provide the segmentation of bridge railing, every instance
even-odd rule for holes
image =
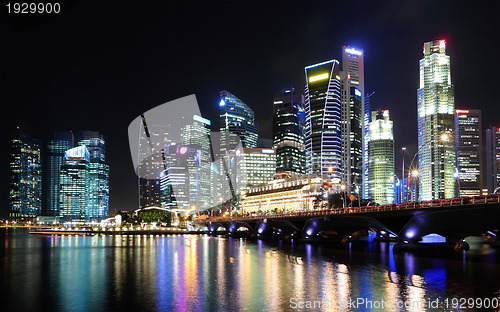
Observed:
[[[230,220],[235,221],[240,221],[260,219],[279,219],[292,217],[311,216],[319,216],[340,214],[361,213],[392,211],[414,209],[423,209],[439,207],[472,205],[496,203],[500,203],[500,195],[496,194],[489,194],[489,195],[470,197],[464,197],[449,199],[413,202],[398,204],[380,205],[356,207],[312,210],[307,210],[284,213],[260,215],[255,215],[231,217],[211,217],[198,221],[208,221],[212,222],[219,221],[226,221]]]

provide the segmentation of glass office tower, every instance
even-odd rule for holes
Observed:
[[[457,164],[456,175],[459,196],[479,196],[483,187],[482,174],[482,153],[481,116],[481,111],[476,109],[472,110],[457,109],[455,117],[456,121]]]
[[[60,188],[60,206],[59,215],[62,222],[73,222],[82,223],[87,220],[87,210],[90,204],[89,199],[90,194],[89,189],[95,185],[90,186],[90,165],[91,157],[89,151],[85,145],[81,145],[73,148],[66,151],[64,162],[61,167],[60,178],[61,187]]]
[[[340,71],[341,83],[341,112],[342,162],[343,172],[342,183],[346,185],[347,192],[354,194],[357,198],[358,194],[362,196],[363,182],[363,169],[364,165],[363,156],[364,134],[365,130],[364,125],[364,100],[365,96],[364,85],[364,64],[363,51],[344,46],[342,53],[342,71]]]
[[[486,131],[486,186],[488,190],[488,193],[493,193],[496,189],[500,187],[500,124],[495,126],[490,126]]]
[[[240,168],[245,174],[242,175],[241,190],[248,190],[252,187],[263,184],[273,180],[273,177],[276,172],[276,155],[274,149],[256,148],[243,148],[240,157]]]
[[[302,174],[305,173],[305,113],[303,107],[304,99],[303,95],[298,92],[293,88],[276,94],[274,97],[273,110],[273,147],[276,152],[276,172],[293,172]]]
[[[455,122],[454,87],[451,83],[450,58],[446,53],[446,44],[444,40],[438,40],[424,43],[423,51],[424,57],[419,61],[420,71],[420,87],[417,92],[418,130],[420,200],[427,200],[451,198],[456,196],[455,177],[456,166]]]
[[[29,136],[18,128],[15,132],[10,144],[9,167],[10,165],[9,186],[9,218],[14,221],[28,221],[28,219],[41,214],[42,210],[42,172],[41,149],[41,142]]]
[[[109,167],[105,160],[105,140],[103,135],[98,132],[92,131],[84,131],[81,138],[78,143],[78,145],[84,145],[88,150],[90,156],[88,164],[89,173],[88,174],[88,202],[85,213],[86,221],[99,221],[108,216],[109,204]]]
[[[209,120],[197,115],[192,116],[193,122],[182,127],[181,132],[181,136],[180,159],[186,158],[184,164],[187,170],[187,174],[189,201],[189,207],[194,207],[198,210],[210,208],[213,201],[212,196],[211,165],[212,161],[210,146],[210,127],[211,123]]]
[[[393,128],[393,123],[389,118],[389,110],[378,110],[372,112],[372,120],[370,124],[369,159],[369,198],[380,204],[390,204],[394,203],[394,151]]]
[[[60,196],[60,175],[61,167],[64,162],[65,156],[65,152],[73,147],[74,147],[74,137],[72,131],[63,131],[61,132],[54,132],[53,139],[48,142],[46,146],[46,153],[44,173],[44,184],[45,192],[44,205],[45,203],[44,211],[44,215],[51,216],[59,216]]]
[[[329,179],[341,179],[343,173],[341,159],[341,102],[340,93],[341,85],[339,73],[339,62],[336,60],[331,60],[305,67],[306,84],[305,89],[305,139],[306,161],[306,173],[320,176]]]

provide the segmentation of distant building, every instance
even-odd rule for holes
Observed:
[[[393,123],[389,118],[389,110],[372,111],[372,120],[370,124],[369,159],[369,198],[380,204],[392,204],[394,201],[394,151],[393,128]]]
[[[500,124],[495,126],[490,126],[486,131],[486,184],[488,193],[493,193],[500,185]]]
[[[78,145],[87,147],[89,154],[88,171],[88,201],[85,213],[86,221],[99,221],[108,216],[109,210],[109,166],[106,162],[105,157],[105,140],[103,135],[98,132],[92,131],[83,131],[81,139],[78,141]]]
[[[342,165],[341,118],[341,78],[339,75],[340,66],[338,60],[330,60],[305,67],[305,76],[306,80],[305,95],[305,139],[306,161],[306,173],[328,179],[341,179],[343,174]]]
[[[14,136],[10,143],[9,166],[10,166],[9,181],[9,219],[17,221],[25,221],[41,214],[42,210],[42,171],[41,148],[41,142],[29,136],[18,128],[15,132]]]
[[[85,145],[81,145],[73,148],[66,151],[64,162],[61,167],[60,178],[61,187],[60,188],[60,205],[59,214],[62,222],[75,222],[82,223],[87,220],[86,213],[89,202],[89,190],[91,187],[89,182],[90,176],[90,155],[89,151]]]
[[[363,135],[363,187],[362,191],[363,193],[362,198],[367,199],[369,198],[368,176],[369,172],[368,170],[369,164],[369,154],[368,156],[369,150],[369,125],[371,121],[370,116],[371,118],[370,109],[370,100],[374,93],[374,92],[369,94],[365,94],[364,104],[363,123],[363,130],[364,128]]]
[[[457,184],[459,189],[459,196],[479,196],[483,187],[482,175],[483,171],[482,166],[482,153],[483,149],[482,145],[481,110],[471,110],[457,109],[455,117],[456,123],[457,164],[456,177],[459,180]]]
[[[65,152],[73,147],[74,147],[74,137],[72,131],[64,131],[62,132],[54,132],[53,139],[48,142],[46,146],[44,169],[44,187],[45,191],[44,202],[45,207],[43,213],[46,216],[58,216],[60,208],[60,178],[61,166],[63,165],[65,158]]]
[[[252,187],[263,184],[273,180],[273,176],[276,172],[276,157],[275,150],[271,149],[257,148],[243,148],[243,150],[239,156],[241,176],[240,174],[241,181],[241,185],[238,191],[247,190]]]
[[[194,206],[198,209],[205,209],[210,207],[213,201],[212,196],[212,187],[211,164],[212,162],[210,140],[210,127],[211,123],[209,120],[194,114],[192,123],[184,126],[181,130],[181,144],[189,149],[183,156],[187,154],[186,164],[189,180],[189,191],[190,207]]]
[[[364,60],[363,51],[344,46],[342,53],[342,69],[339,74],[341,78],[341,126],[342,148],[342,166],[343,170],[342,183],[346,185],[346,193],[353,194],[357,197],[363,193],[363,168],[364,164],[363,155],[364,134],[365,130],[364,125],[364,102],[365,98],[364,81]]]
[[[274,96],[273,111],[273,147],[276,152],[276,172],[287,172],[305,173],[305,113],[303,107],[304,99],[303,95],[297,92],[292,88],[279,93]]]
[[[234,95],[226,91],[221,91],[219,104],[220,114],[220,130],[221,134],[228,134],[225,136],[221,136],[220,146],[223,151],[234,149],[234,142],[228,135],[229,133],[236,134],[239,138],[243,147],[257,147],[258,133],[258,126],[255,122],[255,118],[253,110],[249,108],[246,104]]]
[[[417,91],[418,120],[419,174],[420,192],[421,200],[427,200],[451,198],[456,196],[455,177],[456,164],[455,137],[451,134],[455,133],[455,117],[454,88],[451,81],[450,58],[446,53],[446,44],[443,39],[424,43],[423,51],[424,57],[419,61],[420,71],[420,85]],[[446,135],[446,140],[441,139]]]

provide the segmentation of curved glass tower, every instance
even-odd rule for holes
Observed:
[[[305,91],[305,113],[306,117],[305,128],[306,172],[306,173],[321,176],[328,179],[342,179],[341,151],[341,106],[340,91],[341,85],[339,73],[339,62],[336,60],[331,60],[305,67],[306,82]]]
[[[454,137],[455,127],[454,87],[451,83],[450,64],[450,58],[446,53],[446,44],[443,39],[424,43],[423,53],[425,57],[420,60],[420,87],[417,92],[418,114],[419,179],[421,200],[452,198],[456,195],[454,174],[455,170],[455,141]]]

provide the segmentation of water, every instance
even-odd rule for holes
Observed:
[[[0,311],[300,311],[311,310],[344,311],[500,311],[500,309],[479,309],[479,304],[496,302],[500,295],[500,254],[496,249],[479,249],[466,252],[442,252],[438,254],[392,253],[392,244],[359,242],[345,245],[310,244],[260,241],[191,235],[181,236],[47,236],[29,235],[25,229],[0,229]],[[424,307],[431,304],[440,304],[437,308]],[[469,299],[477,300],[469,307]]]

